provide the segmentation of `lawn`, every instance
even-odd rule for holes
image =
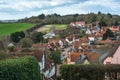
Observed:
[[[58,30],[62,30],[67,28],[67,25],[65,24],[55,24],[53,25],[45,25],[41,27],[36,31],[41,32],[49,32],[51,27],[54,26],[55,26],[55,29]]]
[[[29,28],[34,26],[36,24],[26,23],[0,23],[0,38],[2,36],[9,35],[14,32],[19,31],[23,31]]]

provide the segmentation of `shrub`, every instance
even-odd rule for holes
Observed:
[[[2,52],[1,54],[0,52],[0,60],[6,59],[6,54]]]
[[[11,34],[10,37],[11,41],[18,43],[21,39],[25,37],[25,33],[22,31],[18,32],[16,32]]]
[[[77,65],[62,65],[60,68],[61,77],[65,80],[104,80],[106,76],[108,78],[110,79],[108,80],[120,80],[120,76],[119,78],[120,74],[120,65],[104,65],[106,66],[102,65],[79,65],[75,64]]]
[[[2,59],[0,62],[0,80],[41,80],[40,72],[40,68],[35,58],[30,56],[26,57],[24,57],[13,59],[8,59],[4,61]]]
[[[30,48],[32,45],[33,41],[29,38],[24,38],[20,40],[20,45],[21,43],[22,48]]]
[[[38,32],[36,31],[32,33],[31,32],[30,37],[34,43],[38,43],[43,41],[43,35],[45,35],[41,32]]]
[[[14,51],[15,47],[13,46],[8,46],[8,50],[12,52]]]

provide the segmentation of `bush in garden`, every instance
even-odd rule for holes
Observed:
[[[0,62],[0,80],[41,80],[40,69],[39,65],[37,61],[34,57],[29,56],[25,56],[27,57],[23,57],[14,59],[7,59],[3,61],[2,59]]]

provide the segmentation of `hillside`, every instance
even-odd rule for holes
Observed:
[[[70,22],[81,21],[85,21],[87,23],[94,23],[99,22],[100,26],[108,26],[117,25],[115,26],[120,25],[120,16],[119,15],[115,15],[108,13],[106,14],[99,12],[97,14],[95,13],[81,14],[77,14],[65,15],[61,15],[54,13],[56,14],[44,15],[46,14],[41,14],[37,16],[36,14],[36,16],[32,16],[32,17],[19,20],[19,22],[30,22],[37,23],[41,23],[41,22],[45,24],[69,24]]]
[[[23,31],[34,26],[36,24],[26,23],[0,23],[0,36],[3,36],[8,35],[14,32],[19,31]]]

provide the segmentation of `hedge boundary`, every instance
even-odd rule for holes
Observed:
[[[61,78],[65,80],[120,80],[120,65],[61,65],[60,70]]]
[[[0,63],[0,80],[41,80],[40,69],[39,65],[36,59],[32,56],[26,56],[24,57],[23,57],[12,59],[1,60]]]

